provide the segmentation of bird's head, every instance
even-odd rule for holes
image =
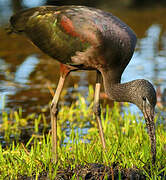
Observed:
[[[134,81],[137,83],[137,84],[134,89],[134,99],[133,97],[134,104],[136,104],[140,109],[144,115],[145,119],[151,118],[152,120],[154,116],[154,111],[156,103],[156,92],[153,86],[149,81],[142,79]]]
[[[156,150],[156,145],[155,132],[154,115],[155,108],[156,102],[156,92],[153,86],[149,81],[145,80],[136,80],[135,82],[137,83],[134,93],[133,103],[137,105],[139,107],[143,114],[145,119],[148,132],[151,142],[151,151],[153,159],[153,162],[155,162]]]

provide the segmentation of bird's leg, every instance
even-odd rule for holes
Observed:
[[[52,137],[52,153],[53,161],[56,162],[58,161],[58,156],[57,139],[57,123],[58,107],[58,101],[63,87],[66,76],[69,74],[70,70],[68,67],[62,64],[61,63],[60,70],[61,73],[59,81],[55,94],[51,103],[50,109],[51,121]]]
[[[105,142],[104,135],[102,127],[101,118],[101,110],[99,100],[100,96],[101,80],[102,77],[100,72],[98,71],[97,70],[96,84],[95,89],[94,104],[94,111],[97,121],[99,132],[100,137],[103,148],[105,151],[106,147]]]

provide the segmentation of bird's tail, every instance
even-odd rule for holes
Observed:
[[[10,27],[8,29],[9,33],[13,33],[11,32],[17,33],[24,32],[26,28],[26,24],[31,16],[33,16],[33,14],[35,14],[38,9],[39,8],[30,8],[32,9],[28,9],[22,10],[18,12],[12,16],[11,15],[10,22]]]

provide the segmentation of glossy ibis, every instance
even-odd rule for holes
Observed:
[[[56,162],[58,157],[57,146],[57,128],[58,100],[63,87],[66,76],[72,71],[79,70],[96,70],[97,73],[94,102],[94,112],[96,116],[102,145],[105,150],[106,147],[100,117],[99,92],[100,93],[101,80],[103,77],[104,88],[106,93],[111,100],[122,102],[130,102],[136,104],[140,109],[142,111],[146,121],[147,128],[151,143],[151,150],[153,163],[155,162],[156,152],[155,126],[154,121],[154,110],[156,103],[156,93],[151,83],[143,79],[134,80],[123,84],[120,83],[122,74],[129,62],[133,54],[137,40],[135,33],[124,23],[119,19],[111,14],[98,9],[82,6],[63,6],[59,7],[55,6],[42,6],[21,11],[11,17],[10,21],[11,25],[11,32],[19,33],[23,33],[39,48],[45,53],[57,60],[61,63],[60,70],[60,78],[55,95],[52,101],[50,109],[51,115],[53,156]]]

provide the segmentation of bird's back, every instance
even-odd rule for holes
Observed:
[[[85,67],[98,68],[106,66],[113,67],[120,66],[124,66],[121,68],[125,68],[129,61],[133,53],[135,46],[136,41],[136,37],[132,30],[124,23],[116,17],[109,13],[93,8],[86,7],[82,6],[64,6],[60,7],[52,6],[44,6],[42,7],[37,7],[22,11],[12,17],[10,21],[14,32],[24,32],[32,41],[38,47],[47,54],[61,62],[65,64],[76,65],[82,65]]]

